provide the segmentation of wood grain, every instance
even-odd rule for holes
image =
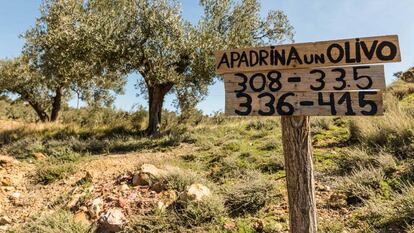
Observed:
[[[368,89],[373,89],[384,90],[386,86],[385,82],[384,67],[383,65],[373,65],[369,66],[341,67],[332,68],[306,69],[283,70],[279,71],[281,76],[280,80],[281,88],[279,91],[313,91],[310,86],[317,87],[321,86],[321,82],[316,81],[321,77],[320,70],[325,74],[323,91],[335,91],[343,86],[343,90],[357,90],[361,87],[366,87],[369,82],[367,78],[354,79],[354,68],[356,71],[358,77],[365,76],[369,76],[372,81],[372,86]],[[275,77],[279,75],[273,71],[263,71],[259,72],[253,72],[243,73],[248,79],[246,86],[248,87],[244,92],[250,93],[255,92],[252,88],[258,89],[264,86],[264,91],[271,92],[270,87],[274,88],[278,86],[275,84],[271,85],[271,81],[267,76]],[[243,82],[243,78],[239,75],[233,74],[225,74],[224,76],[225,92],[234,92],[242,89],[241,83]],[[342,75],[338,69],[343,69],[345,72],[344,82],[336,80]],[[300,82],[292,82],[292,78],[300,78]],[[252,82],[249,81],[254,77]]]
[[[310,129],[310,117],[300,116],[293,117],[291,116],[283,116],[281,119],[283,147],[284,153],[286,176],[288,194],[289,214],[289,220],[290,232],[295,233],[317,233],[316,209],[315,194],[314,176],[313,172],[312,151]]]
[[[285,102],[291,104],[294,109],[293,116],[329,116],[333,115],[340,116],[347,115],[348,110],[346,102],[338,105],[338,102],[345,92],[296,92],[295,91],[294,96],[290,96],[285,99]],[[245,112],[247,107],[241,107],[240,104],[246,103],[246,98],[243,97],[239,98],[236,97],[237,93],[231,93],[225,92],[225,114],[231,116],[241,116],[234,111],[237,110]],[[248,93],[252,100],[251,107],[251,112],[247,115],[252,116],[264,116],[259,114],[259,110],[266,112],[272,111],[267,105],[271,98],[266,96],[258,99],[259,93]],[[359,95],[360,91],[349,91],[353,111],[355,112],[355,115],[364,115],[362,111],[370,112],[372,108],[368,105],[361,107],[359,101],[360,97]],[[374,91],[365,91],[373,94],[367,94],[364,98],[365,101],[372,101],[377,106],[377,110],[374,115],[383,115],[383,99],[382,92],[378,91]],[[331,93],[334,95],[336,113],[332,115],[331,106],[323,105],[322,106],[318,104],[318,99],[319,93],[321,93],[324,102],[328,102],[330,98]],[[276,93],[272,93],[275,99],[273,106],[277,105],[279,98],[289,92],[278,92]],[[276,116],[280,115],[275,108],[275,112],[271,116]],[[305,102],[312,102],[314,105],[305,105]],[[288,107],[283,107],[283,111],[288,111]]]
[[[384,36],[346,39],[306,43],[289,44],[254,48],[249,48],[225,50],[215,52],[216,66],[216,72],[220,74],[240,72],[244,72],[263,71],[275,69],[291,69],[317,67],[340,66],[362,64],[370,64],[396,62],[401,61],[398,36],[396,35]],[[287,61],[292,48],[296,49],[298,57],[300,58],[301,62],[297,59],[291,59],[291,62],[286,61],[285,63],[281,62],[276,63],[276,58],[271,56],[271,51],[278,51],[280,55],[284,53]],[[391,50],[387,43],[396,49],[394,56],[390,56]],[[330,53],[328,51],[333,44],[337,44],[343,51],[338,48],[332,48]],[[255,63],[255,57],[262,58],[262,62]],[[316,60],[315,55],[324,57],[324,60]],[[381,50],[383,55],[388,57],[378,56],[377,50]],[[361,59],[354,59],[358,53]],[[232,53],[234,56],[234,62],[231,61]],[[227,56],[228,63],[223,62]],[[250,58],[250,54],[257,55]],[[244,52],[247,57],[242,57]],[[330,60],[328,54],[332,55]],[[292,58],[297,56],[292,54]],[[238,54],[240,59],[236,59]],[[305,63],[305,54],[307,58]],[[371,54],[371,47],[373,49]]]

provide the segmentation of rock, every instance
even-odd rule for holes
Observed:
[[[0,167],[7,168],[7,167],[11,167],[19,163],[18,162],[18,161],[12,158],[12,157],[0,155]]]
[[[15,192],[10,195],[9,199],[13,201],[17,201],[21,196],[21,193],[19,192]]]
[[[43,160],[47,158],[47,156],[42,153],[36,152],[38,153],[33,153],[32,156],[37,160]]]
[[[192,184],[191,186],[187,187],[187,188],[183,195],[183,199],[193,201],[191,200],[200,201],[207,197],[211,196],[211,192],[209,188],[201,184]]]
[[[143,164],[141,167],[141,172],[144,173],[148,174],[156,178],[160,178],[162,176],[163,172],[164,171],[151,164]]]
[[[0,225],[4,225],[11,224],[12,222],[12,221],[9,217],[5,216],[1,216],[0,219]]]
[[[140,173],[142,172],[138,173],[133,176],[132,185],[135,186],[145,186],[150,185],[151,181],[151,179],[149,175],[144,173]]]
[[[97,232],[104,233],[117,232],[122,231],[123,227],[126,222],[126,219],[121,209],[117,208],[112,208],[114,209],[109,209],[104,215],[103,214],[99,220],[99,227],[97,231]]]
[[[130,189],[128,185],[126,184],[122,184],[120,188],[121,191],[126,191]]]
[[[103,207],[103,200],[101,198],[97,198],[93,200],[91,206],[89,208],[89,215],[90,215],[92,219],[97,219],[102,211]]]
[[[166,191],[161,193],[159,197],[160,199],[157,203],[157,209],[161,211],[165,211],[166,207],[167,208],[175,202],[178,198],[176,192],[173,190],[169,190],[171,191]]]
[[[86,212],[81,211],[81,212],[76,213],[73,218],[74,218],[75,221],[78,222],[84,223],[88,225],[90,224],[90,222],[88,216]]]
[[[11,178],[9,177],[3,177],[1,180],[1,185],[4,186],[12,186],[13,182]]]
[[[157,192],[155,193],[159,193],[165,190],[166,188],[163,182],[161,181],[157,181],[159,182],[155,182],[152,186],[151,184],[151,190]]]

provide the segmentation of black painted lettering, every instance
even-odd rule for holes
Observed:
[[[259,63],[259,58],[257,57],[259,57],[257,52],[253,50],[252,49],[249,53],[249,55],[250,67],[254,67],[255,66]]]
[[[368,48],[364,41],[361,41],[360,45],[361,45],[362,50],[367,58],[370,60],[371,60],[373,56],[378,43],[378,40],[374,40],[372,44],[370,49],[368,49]]]
[[[227,53],[224,53],[217,68],[218,69],[220,69],[221,65],[224,64],[228,67],[226,68],[230,68],[230,65],[228,60]]]
[[[256,92],[260,92],[264,90],[266,83],[266,76],[264,74],[260,73],[256,73],[250,78],[249,83],[252,90]],[[255,82],[256,78],[259,78],[257,77],[261,78],[261,86],[260,86],[257,88],[256,89]]]
[[[275,62],[275,59],[274,61],[275,57],[275,52],[274,51],[275,47],[273,46],[271,46],[270,55],[270,65],[272,65],[273,66]]]
[[[287,65],[290,65],[292,61],[292,60],[296,60],[297,62],[297,63],[301,64],[303,63],[295,47],[292,46],[290,50],[287,62]]]
[[[306,53],[304,56],[304,60],[305,64],[312,64],[314,61],[314,56],[315,55],[311,54],[308,56]]]
[[[269,54],[267,50],[260,50],[259,53],[259,58],[260,56],[259,62],[261,67],[264,63],[264,65],[268,65],[267,61],[266,60],[269,56]]]
[[[355,58],[351,58],[351,51],[350,44],[349,42],[345,42],[345,53],[346,63],[355,63],[356,59]]]
[[[245,66],[248,67],[249,67],[249,63],[248,60],[247,55],[243,50],[243,54],[242,52],[238,65],[239,68],[243,62]]]
[[[281,65],[285,65],[286,63],[286,53],[284,49],[283,48],[281,52],[277,51],[279,50],[274,50],[275,54],[275,63],[273,64],[278,65],[280,63]]]
[[[236,61],[237,62],[240,58],[240,54],[237,52],[231,52],[231,68],[233,68]]]
[[[361,62],[361,48],[359,39],[356,39],[355,48],[356,46],[355,53],[355,58],[357,63]]]
[[[321,55],[315,54],[315,64],[320,64],[318,63],[323,64],[325,63],[325,58],[324,54],[319,54]]]
[[[337,63],[341,61],[343,59],[344,55],[344,50],[341,45],[340,45],[336,43],[332,44],[328,47],[327,52],[328,59],[333,63]],[[338,53],[338,54],[335,60],[334,55],[333,49],[336,48]]]
[[[378,58],[379,59],[383,61],[388,61],[392,60],[396,57],[397,53],[397,49],[396,45],[391,42],[387,41],[382,41],[378,46],[376,51],[376,55]],[[384,48],[385,48],[388,47],[390,52],[389,53],[388,55],[384,54]]]

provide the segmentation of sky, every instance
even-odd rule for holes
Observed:
[[[311,0],[261,0],[262,9],[260,15],[265,16],[269,10],[281,10],[286,13],[295,30],[295,42],[312,42],[317,41],[397,34],[399,37],[402,62],[385,64],[385,69],[387,84],[391,83],[393,79],[393,73],[406,70],[414,65],[414,28],[413,24],[414,0]],[[0,59],[16,57],[20,54],[24,41],[18,37],[34,24],[36,18],[39,14],[39,7],[42,0],[0,0]],[[134,88],[139,75],[134,74],[129,76],[124,95],[118,96],[115,102],[116,109],[132,110],[133,106],[141,105],[146,106],[148,102],[141,96],[136,95],[140,92]],[[198,106],[204,113],[209,114],[224,110],[224,86],[222,82],[218,81],[209,88],[209,95]],[[202,13],[197,0],[182,0],[183,17],[192,22],[197,22]],[[170,110],[176,110],[173,104],[174,96],[168,95],[164,106]],[[74,105],[77,101],[71,101],[70,104]]]

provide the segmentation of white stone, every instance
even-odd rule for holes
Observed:
[[[207,197],[211,196],[211,192],[209,188],[201,184],[192,184],[191,186],[187,187],[187,188],[184,194],[184,199],[192,201],[190,200],[200,201]]]
[[[103,214],[99,221],[100,225],[98,231],[103,233],[110,232],[117,232],[121,231],[126,221],[126,219],[121,209],[117,208],[111,208],[113,209],[109,209],[104,215]]]

